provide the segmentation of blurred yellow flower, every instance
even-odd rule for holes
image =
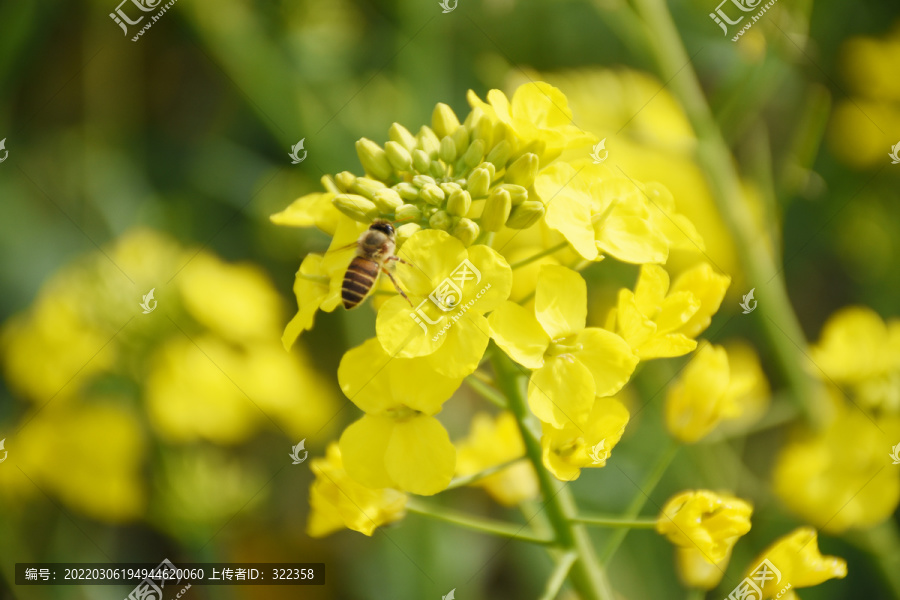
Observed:
[[[677,380],[667,390],[665,410],[666,424],[671,434],[684,443],[694,443],[707,436],[721,421],[737,418],[743,414],[741,402],[756,383],[747,372],[741,377],[732,378],[728,356],[723,346],[705,345],[693,357]]]
[[[546,423],[542,424],[541,444],[543,452],[543,463],[559,480],[570,481],[579,478],[581,468],[599,468],[605,466],[612,450],[622,437],[630,416],[624,405],[616,397],[603,398],[597,397],[586,421],[581,428],[569,421],[561,430]]]
[[[470,433],[465,439],[457,443],[457,459],[456,472],[457,476],[473,475],[524,456],[525,449],[515,417],[510,412],[502,412],[494,418],[485,413],[477,413],[473,418]],[[522,501],[534,498],[538,492],[538,482],[532,465],[526,460],[520,460],[497,472],[476,481],[473,485],[484,488],[495,500],[506,506],[518,506]]]
[[[670,288],[669,274],[659,265],[643,265],[634,291],[623,289],[619,291],[617,307],[611,312],[607,321],[608,328],[615,330],[628,342],[642,360],[654,358],[681,356],[696,348],[695,338],[709,326],[712,316],[719,308],[731,280],[729,276],[716,274],[708,263],[701,263],[681,274]]]
[[[372,489],[359,484],[348,476],[343,467],[341,453],[337,443],[331,443],[327,449],[325,458],[313,459],[309,464],[316,478],[310,489],[310,503],[311,511],[308,518],[307,533],[312,537],[323,537],[344,527],[371,536],[377,527],[400,520],[405,516],[406,495],[393,489]]]
[[[753,508],[748,502],[727,494],[720,494],[706,490],[690,490],[679,493],[667,501],[658,517],[656,530],[678,548],[691,548],[699,551],[710,564],[719,563],[728,556],[739,537],[747,533],[751,527],[750,516]]]
[[[816,531],[810,527],[801,527],[780,538],[762,552],[753,564],[751,574],[756,570],[756,566],[767,560],[780,572],[782,578],[772,577],[766,578],[761,587],[764,598],[775,598],[789,583],[791,589],[779,598],[793,600],[800,598],[794,593],[793,588],[811,587],[833,578],[844,578],[847,573],[847,565],[843,559],[832,556],[822,556],[818,548]]]
[[[604,329],[586,327],[587,299],[586,283],[580,274],[565,267],[544,264],[540,270],[535,298],[535,309],[533,313],[512,302],[501,304],[488,318],[491,336],[500,348],[521,365],[533,370],[528,387],[528,401],[531,409],[538,418],[554,427],[563,428],[570,424],[582,427],[586,424],[596,396],[609,396],[619,391],[629,379],[639,361],[625,341],[615,334]]]
[[[890,445],[886,440],[900,440],[900,420],[896,417],[883,417],[873,420],[856,407],[836,401],[835,417],[828,427],[820,432],[799,431],[781,450],[776,460],[773,476],[774,491],[789,509],[821,530],[831,533],[839,533],[851,528],[868,528],[888,519],[896,509],[900,500],[900,472],[891,467]]]
[[[812,374],[819,375],[819,368],[828,380],[852,392],[854,400],[866,409],[893,414],[900,414],[900,319],[893,319],[885,323],[876,312],[866,307],[857,306],[845,308],[833,314],[824,325],[819,342],[811,348],[811,357],[815,364]]]

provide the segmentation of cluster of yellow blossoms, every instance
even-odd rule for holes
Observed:
[[[24,401],[19,429],[7,437],[8,461],[0,472],[0,495],[26,499],[44,489],[78,512],[103,521],[122,522],[149,516],[182,535],[187,522],[214,522],[232,516],[247,500],[242,494],[257,478],[215,451],[202,449],[203,442],[232,446],[243,442],[272,422],[293,439],[301,439],[325,425],[336,408],[336,391],[300,352],[286,354],[280,343],[282,302],[276,289],[260,267],[226,263],[209,251],[186,248],[160,232],[144,229],[129,231],[108,248],[80,258],[48,278],[31,307],[4,324],[0,337],[0,359],[11,394]],[[144,472],[148,454],[164,458],[153,462],[152,477],[162,485],[146,485]],[[153,288],[154,295],[142,313],[139,299]],[[150,446],[156,438],[172,452]],[[297,403],[297,397],[315,397],[317,402]],[[150,490],[155,514],[148,515]]]
[[[399,519],[404,504],[382,490],[429,495],[445,490],[455,475],[462,476],[519,458],[525,453],[512,414],[477,417],[470,437],[456,446],[436,416],[462,383],[482,365],[491,340],[529,375],[527,402],[538,419],[544,466],[561,480],[576,479],[581,469],[603,467],[629,420],[628,410],[615,396],[627,384],[640,360],[689,354],[720,304],[731,279],[703,263],[681,274],[671,286],[663,266],[671,249],[687,245],[702,249],[702,240],[689,220],[677,213],[672,195],[658,183],[640,183],[589,160],[590,145],[598,139],[574,126],[566,97],[554,87],[541,82],[522,85],[509,99],[497,89],[489,92],[486,103],[470,92],[471,111],[462,123],[447,105],[437,105],[430,124],[414,134],[394,123],[384,147],[364,138],[356,146],[365,176],[343,173],[322,179],[325,191],[304,196],[271,218],[276,224],[318,228],[333,236],[328,252],[305,257],[294,281],[299,311],[286,329],[283,341],[289,348],[303,331],[312,327],[317,310],[333,311],[341,303],[341,286],[357,238],[376,218],[395,222],[398,263],[393,274],[409,300],[393,294],[389,284],[376,285],[375,337],[346,352],[337,375],[344,394],[364,412],[317,465],[323,474],[312,490],[314,513],[310,531],[323,532],[318,523],[341,518],[347,527],[370,533],[373,525]],[[588,286],[579,271],[607,256],[642,267],[635,291],[623,289],[605,327],[587,327]],[[477,483],[508,504],[535,494],[533,474],[526,463],[516,463]],[[355,490],[366,518],[351,517],[327,500],[334,482]],[[328,520],[314,514],[327,506],[335,506]],[[496,481],[518,482],[504,491]],[[497,438],[510,441],[501,450]]]

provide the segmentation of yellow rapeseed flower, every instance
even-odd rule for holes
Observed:
[[[617,335],[605,329],[586,327],[587,293],[585,280],[576,272],[562,266],[544,265],[540,270],[535,297],[535,311],[531,312],[512,302],[501,304],[489,317],[491,336],[500,348],[521,365],[533,370],[528,387],[528,402],[535,416],[556,428],[566,427],[569,423],[583,427],[587,421],[596,396],[609,396],[619,391],[629,379],[639,360],[625,341]]]
[[[485,413],[479,413],[474,416],[469,435],[463,440],[457,443],[457,463],[456,472],[458,476],[472,475],[524,456],[525,449],[515,417],[510,412],[502,412],[494,418]],[[538,492],[538,484],[534,467],[524,458],[497,472],[476,481],[473,485],[484,488],[495,500],[506,506],[518,506],[522,501],[534,498]]]
[[[317,458],[310,461],[310,467],[316,478],[310,489],[310,505],[311,509],[307,525],[307,533],[312,537],[323,537],[344,527],[371,536],[377,527],[397,521],[404,517],[407,496],[401,492],[391,489],[371,489],[358,483],[349,477],[343,467],[340,449],[336,443],[332,443],[327,447],[325,458]]]
[[[773,476],[774,492],[789,509],[820,529],[830,533],[839,533],[851,528],[869,528],[891,517],[900,502],[900,473],[891,464],[889,441],[900,440],[900,420],[896,417],[880,417],[874,421],[855,407],[836,401],[835,417],[829,426],[820,432],[798,431],[790,442],[782,448],[776,460]]]
[[[728,494],[721,494],[706,490],[690,490],[679,493],[667,501],[658,517],[656,529],[679,549],[694,549],[699,551],[710,564],[717,564],[728,556],[739,537],[747,533],[751,529],[750,516],[753,508],[748,502]]]
[[[823,328],[819,342],[811,348],[811,357],[815,365],[812,369],[813,374],[824,373],[827,380],[837,384],[853,393],[855,400],[866,409],[894,414],[900,413],[900,320],[893,319],[885,323],[877,313],[866,307],[847,307],[832,315]]]
[[[847,573],[847,564],[842,558],[831,556],[823,556],[818,549],[817,540],[817,533],[812,527],[801,527],[780,538],[762,552],[752,564],[748,576],[752,579],[757,566],[768,560],[780,574],[780,578],[770,570],[767,577],[756,579],[763,593],[763,598],[774,598],[786,588],[790,586],[786,593],[780,596],[780,599],[795,600],[799,598],[794,592],[794,588],[812,587],[833,578],[844,578]]]
[[[474,245],[467,248],[458,240],[443,231],[427,230],[415,234],[404,245],[399,254],[406,263],[398,265],[396,273],[413,306],[404,298],[397,296],[386,301],[379,310],[376,325],[377,336],[385,350],[392,356],[411,357],[439,354],[434,363],[437,371],[450,375],[472,373],[481,359],[488,342],[488,326],[483,314],[492,310],[509,296],[512,283],[512,272],[504,258],[494,250],[484,245]]]
[[[599,468],[605,466],[613,448],[621,439],[630,416],[628,411],[620,401],[613,397],[605,398],[597,397],[588,417],[582,427],[570,422],[560,429],[553,427],[546,423],[542,424],[541,444],[543,452],[543,463],[559,480],[568,481],[578,479],[581,468]]]
[[[696,348],[695,338],[709,326],[713,314],[718,310],[730,281],[730,276],[716,274],[708,263],[701,263],[678,276],[671,288],[668,273],[659,265],[643,265],[634,291],[623,289],[619,291],[617,307],[611,312],[607,324],[610,329],[614,328],[632,347],[642,360],[654,358],[682,356]]]

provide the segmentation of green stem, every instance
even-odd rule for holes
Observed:
[[[626,519],[635,519],[639,515],[651,493],[658,483],[676,455],[681,445],[671,439],[669,445],[658,460],[656,464],[641,483],[640,488],[634,498],[621,518]],[[600,554],[600,560],[605,564],[609,563],[628,533],[630,529],[618,529],[610,537],[609,541]]]
[[[528,530],[527,526],[499,521],[468,515],[461,512],[449,510],[434,504],[426,503],[411,497],[407,502],[406,508],[410,512],[452,524],[472,530],[494,535],[547,546],[555,541],[551,538],[539,536]]]
[[[656,518],[631,519],[627,519],[619,517],[612,517],[597,515],[579,515],[574,520],[580,523],[601,527],[616,528],[641,529],[651,529],[655,528],[657,522]]]
[[[510,269],[514,270],[532,263],[544,257],[555,253],[567,247],[569,242],[565,241],[557,245],[510,265]]]
[[[554,478],[544,466],[542,460],[542,450],[538,436],[533,426],[534,418],[528,409],[525,397],[522,372],[505,354],[496,353],[493,363],[498,385],[507,397],[510,409],[516,418],[526,450],[526,454],[533,464],[543,497],[543,510],[554,531],[557,544],[562,550],[577,553],[577,559],[572,566],[569,577],[581,600],[612,600],[614,596],[606,575],[598,563],[585,526],[573,522],[577,512],[574,500],[568,487]]]
[[[544,593],[539,600],[554,600],[562,587],[570,571],[578,556],[576,552],[572,551],[564,554],[559,558],[553,572],[548,580]]]
[[[470,387],[480,395],[498,407],[503,409],[507,409],[507,402],[505,397],[494,387],[487,382],[482,375],[476,375],[480,372],[475,371],[464,380]]]
[[[770,345],[793,393],[793,398],[813,426],[822,426],[828,418],[827,405],[819,401],[820,384],[808,375],[804,362],[805,337],[790,303],[779,266],[766,248],[765,232],[760,229],[745,197],[733,157],[718,128],[685,48],[664,0],[633,0],[637,10],[651,33],[647,38],[650,49],[664,77],[672,77],[668,84],[685,111],[698,138],[698,160],[710,183],[718,208],[734,239],[748,281],[755,283],[755,287],[766,286],[759,294],[759,315]]]
[[[873,558],[884,581],[891,590],[893,598],[900,598],[900,534],[896,521],[891,519],[882,524],[865,531],[853,532],[845,534],[846,539],[867,553]]]
[[[446,489],[448,490],[469,485],[484,478],[503,470],[521,460],[522,460],[521,456],[497,465],[493,466],[474,474],[454,478],[450,483]]]
[[[693,588],[688,590],[686,597],[686,600],[704,600],[706,593],[705,591],[700,589]]]

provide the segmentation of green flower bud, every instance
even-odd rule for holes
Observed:
[[[412,183],[420,189],[429,184],[436,185],[436,180],[430,176],[424,174],[413,176]]]
[[[437,210],[429,219],[429,226],[433,229],[448,230],[452,225],[452,220],[449,214],[442,210]]]
[[[467,151],[469,144],[469,135],[468,131],[465,127],[459,126],[453,133],[451,137],[455,146],[456,152],[456,156],[462,156]]]
[[[428,172],[436,178],[442,178],[447,175],[447,171],[444,165],[438,160],[432,160],[430,167]]]
[[[525,229],[535,224],[545,214],[545,208],[542,202],[534,200],[524,202],[513,209],[506,223],[507,227],[514,229]]]
[[[496,187],[491,193],[486,202],[484,208],[481,218],[481,226],[485,231],[494,232],[499,231],[506,222],[509,217],[512,206],[510,195],[508,191]]]
[[[411,204],[404,204],[394,210],[394,217],[396,221],[410,221],[415,222],[420,220],[422,216],[422,211],[418,206]]]
[[[422,229],[418,223],[406,223],[396,228],[395,235],[396,244],[399,247],[413,235]]]
[[[445,136],[441,141],[438,157],[448,164],[452,163],[456,158],[457,154],[456,146],[453,140],[450,136]]]
[[[354,220],[366,223],[369,223],[380,216],[377,206],[371,201],[361,196],[352,194],[341,194],[332,199],[333,205],[340,211]]]
[[[444,182],[439,184],[438,184],[445,193],[448,198],[454,191],[463,190],[459,183],[453,182]]]
[[[509,192],[513,206],[517,206],[519,205],[528,199],[528,191],[523,187],[519,185],[509,184],[503,184],[498,187]]]
[[[340,192],[346,193],[351,192],[356,181],[356,176],[348,171],[338,173],[335,177],[335,183]]]
[[[362,138],[356,142],[356,150],[361,163],[366,173],[372,175],[375,179],[386,180],[392,176],[393,170],[385,152],[378,144],[366,138]]]
[[[413,165],[416,172],[425,173],[430,169],[430,158],[426,152],[418,148],[412,151],[412,155]]]
[[[458,118],[450,106],[443,103],[438,103],[435,107],[432,116],[432,127],[437,136],[442,138],[453,133],[460,125]]]
[[[486,161],[494,165],[497,170],[504,168],[511,152],[511,145],[504,139],[494,146],[487,156]]]
[[[437,156],[440,146],[440,139],[431,128],[422,125],[416,137],[418,148],[423,150],[428,156],[430,160]]]
[[[425,219],[430,219],[430,217],[434,215],[439,209],[436,206],[427,205],[422,208],[422,214]]]
[[[406,201],[412,201],[418,199],[419,188],[411,183],[407,182],[402,182],[393,186],[393,189],[398,192],[401,198]]]
[[[376,191],[372,199],[381,212],[387,214],[393,213],[403,204],[403,200],[394,189],[387,188]]]
[[[470,246],[477,238],[480,232],[480,229],[477,223],[467,218],[461,218],[457,224],[452,228],[452,235],[463,242],[466,247]]]
[[[417,139],[402,125],[396,122],[392,124],[389,130],[389,139],[403,146],[408,152],[412,152],[417,146]]]
[[[351,187],[351,191],[360,195],[364,196],[369,199],[373,199],[375,193],[386,188],[385,184],[379,181],[366,177],[358,177]]]
[[[400,171],[409,171],[412,167],[412,158],[410,153],[404,146],[397,142],[390,141],[385,144],[385,152],[390,163],[395,170]]]
[[[525,153],[508,166],[506,172],[505,179],[508,183],[520,185],[526,188],[531,187],[537,174],[539,167],[539,160],[537,155],[533,153]]]
[[[472,114],[471,134],[469,138],[481,140],[485,144],[485,148],[490,147],[493,141],[493,124],[490,119],[481,108],[474,108]]]
[[[465,216],[468,212],[470,210],[472,201],[470,193],[467,191],[459,190],[453,192],[449,197],[447,204],[447,210],[450,214],[461,217]]]
[[[476,138],[469,146],[463,158],[466,166],[473,168],[482,162],[484,155],[485,143],[481,140]]]
[[[341,191],[337,186],[335,182],[330,175],[324,175],[319,179],[324,189],[328,192],[336,194],[339,194]]]
[[[425,202],[434,206],[441,206],[445,198],[445,193],[440,187],[434,184],[428,184],[420,190],[419,197]]]
[[[487,196],[491,182],[491,177],[488,170],[480,167],[473,170],[467,181],[467,189],[473,198],[482,198]]]

